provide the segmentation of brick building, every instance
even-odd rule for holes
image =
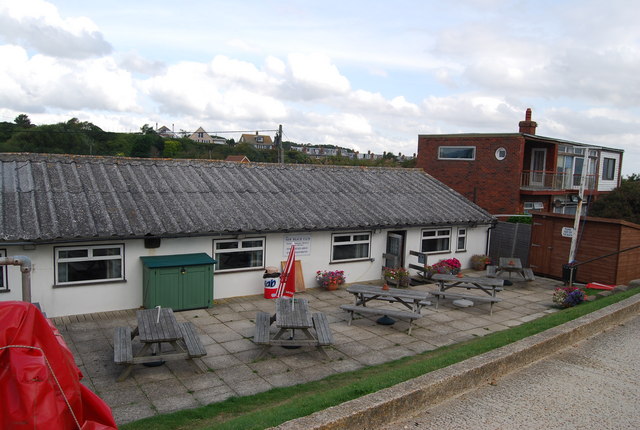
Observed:
[[[417,166],[493,214],[512,214],[536,211],[544,211],[568,214],[574,213],[578,200],[578,191],[583,175],[585,186],[585,196],[590,200],[603,193],[609,192],[619,185],[623,150],[592,145],[535,135],[537,123],[531,120],[531,110],[527,109],[524,121],[519,121],[519,133],[426,135],[418,135],[418,147]]]

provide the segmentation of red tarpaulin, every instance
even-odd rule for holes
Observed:
[[[0,415],[0,429],[68,429],[101,430],[117,429],[109,406],[80,382],[83,375],[75,364],[74,358],[57,329],[34,305],[26,302],[9,301],[0,303],[0,397],[2,404]]]

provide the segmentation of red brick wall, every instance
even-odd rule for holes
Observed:
[[[502,135],[420,135],[418,143],[417,166],[421,168],[434,177],[460,193],[492,214],[511,214],[520,212],[520,184],[523,159],[524,139],[520,134],[504,134]],[[476,146],[476,159],[472,161],[454,160],[438,160],[438,146]],[[505,160],[496,160],[495,153],[499,147],[504,147],[508,151]]]

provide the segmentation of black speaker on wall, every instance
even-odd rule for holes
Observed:
[[[145,238],[144,240],[144,244],[145,248],[157,248],[160,246],[161,242],[161,238],[157,237],[153,237],[155,238]]]

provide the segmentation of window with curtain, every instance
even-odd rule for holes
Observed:
[[[616,160],[612,158],[606,158],[606,156],[603,160],[602,179],[605,180],[613,180],[615,177],[615,168]]]
[[[466,251],[466,241],[467,229],[465,228],[458,228],[457,233],[457,244],[456,251]]]

